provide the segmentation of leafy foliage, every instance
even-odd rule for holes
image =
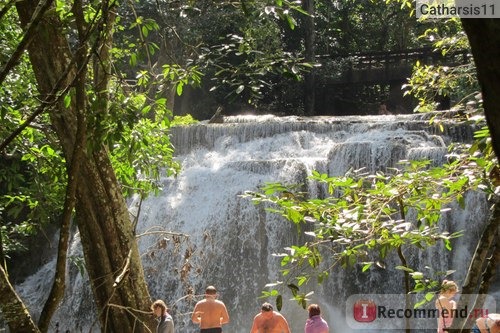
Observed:
[[[241,100],[251,105],[257,105],[257,102],[263,99],[265,92],[272,91],[274,87],[281,79],[281,77],[286,77],[297,80],[301,79],[301,74],[312,67],[312,65],[304,62],[300,57],[297,57],[290,53],[284,53],[278,50],[271,53],[265,51],[261,51],[256,47],[255,40],[250,36],[227,35],[228,40],[223,44],[212,47],[207,55],[203,56],[207,63],[215,65],[217,69],[213,78],[214,84],[211,90],[222,89],[230,92],[224,97],[232,101]]]
[[[245,195],[257,204],[267,203],[269,211],[279,214],[302,229],[308,240],[303,243],[289,246],[286,253],[281,253],[282,274],[290,280],[288,288],[296,289],[315,276],[320,284],[337,265],[345,268],[360,264],[365,272],[373,265],[385,267],[385,258],[392,252],[401,252],[403,248],[423,249],[441,242],[451,251],[451,239],[461,236],[462,232],[448,233],[439,226],[440,217],[450,210],[453,202],[465,209],[465,196],[468,191],[481,190],[491,194],[496,185],[483,176],[494,167],[493,161],[472,147],[467,147],[474,153],[471,157],[465,147],[457,147],[450,153],[448,163],[438,167],[431,167],[428,161],[402,161],[399,167],[385,173],[366,174],[360,170],[350,171],[345,176],[333,177],[314,171],[310,177],[312,181],[323,185],[329,195],[322,198],[309,198],[309,194],[300,190],[301,186],[276,183],[268,183],[258,192],[249,192]],[[412,268],[403,263],[404,270],[412,272],[414,280],[424,281]],[[294,291],[295,299],[302,304],[304,295]],[[271,290],[266,296],[279,295],[278,290]],[[422,287],[417,283],[415,291]]]
[[[17,137],[7,151],[0,152],[0,238],[2,236],[3,254],[7,256],[14,251],[26,250],[23,244],[24,238],[37,233],[44,225],[55,219],[62,206],[66,182],[66,174],[64,168],[65,161],[60,152],[52,148],[52,144],[56,139],[49,125],[48,116],[42,115],[25,130],[22,137]],[[9,73],[0,88],[0,137],[5,138],[22,124],[33,109],[38,105],[38,101],[30,97],[36,94],[36,83],[26,56],[23,56],[13,71]],[[16,17],[9,10],[0,21],[0,43],[3,50],[2,57],[2,64],[7,61],[7,56],[14,52],[21,35],[21,31],[15,22]]]
[[[281,26],[282,19],[286,21],[289,29],[294,29],[297,23],[294,14],[304,15],[302,9],[292,2],[280,1],[270,4],[264,1],[242,2],[242,8],[229,8],[224,5],[216,6],[209,8],[200,7],[199,12],[190,11],[194,15],[201,17],[204,10],[209,15],[217,14],[215,21],[210,21],[211,32],[208,36],[200,35],[198,57],[194,60],[212,80],[206,83],[212,93],[219,97],[220,101],[239,102],[256,106],[264,97],[272,92],[275,86],[285,78],[297,80],[301,79],[301,74],[312,66],[303,62],[303,58],[297,53],[284,51],[281,35],[286,29]],[[214,29],[220,33],[213,34]],[[214,41],[214,36],[218,36]]]
[[[412,291],[415,293],[419,293],[423,296],[420,301],[419,301],[414,304],[414,308],[417,308],[435,299],[435,296],[441,292],[441,282],[446,276],[450,275],[455,272],[451,270],[444,272],[434,272],[431,267],[425,265],[425,271],[416,271],[408,267],[402,266],[396,266],[395,268],[403,271],[409,273],[409,274],[414,282],[414,287]]]
[[[415,110],[421,112],[436,110],[439,99],[443,97],[449,99],[460,108],[464,109],[467,103],[473,103],[476,109],[479,105],[476,97],[480,89],[478,84],[475,66],[471,55],[463,51],[469,49],[467,37],[461,29],[461,25],[458,19],[448,19],[445,23],[426,29],[419,38],[432,43],[438,53],[445,57],[454,58],[455,66],[431,65],[424,65],[419,62],[415,64],[412,75],[407,84],[403,86],[406,95],[411,95],[417,98],[419,103]]]
[[[200,84],[201,72],[194,66],[181,67],[177,64],[159,64],[153,66],[152,61],[158,48],[154,40],[159,27],[154,20],[138,16],[130,6],[131,20],[124,16],[117,16],[115,24],[118,44],[110,51],[113,64],[109,89],[104,92],[95,90],[94,68],[88,67],[87,97],[88,104],[87,115],[89,132],[88,149],[92,150],[104,142],[108,146],[115,171],[126,196],[139,192],[144,196],[159,189],[159,179],[163,174],[174,175],[181,167],[173,159],[173,151],[168,132],[173,116],[167,105],[166,93],[172,86],[179,95],[185,86]],[[1,233],[4,254],[23,248],[23,237],[34,233],[46,223],[57,223],[62,206],[66,188],[66,161],[58,147],[58,139],[53,132],[47,114],[41,114],[10,145],[0,156],[0,211]],[[10,72],[0,88],[0,137],[7,138],[41,104],[37,96],[36,81],[27,58],[23,57],[16,67]],[[12,9],[3,16],[0,25],[1,45],[5,51],[2,58],[3,64],[16,47],[22,33]],[[55,10],[70,30],[74,28],[75,18],[68,2],[56,1]],[[100,17],[100,12],[90,4],[85,4],[85,19],[89,29]],[[69,109],[74,101],[74,89],[70,89],[64,97],[64,106]],[[102,93],[108,94],[108,104],[102,107]]]
[[[191,115],[187,115],[185,116],[175,116],[172,121],[171,124],[171,126],[187,126],[189,125],[198,123],[198,121],[194,119]]]

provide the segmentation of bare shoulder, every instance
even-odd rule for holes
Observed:
[[[285,319],[285,317],[280,313],[275,311],[275,313],[274,311],[275,316],[279,317],[283,319]]]
[[[443,296],[439,296],[437,300],[436,301],[436,305],[442,305],[449,302],[447,298]]]
[[[206,300],[204,299],[199,301],[198,301],[195,306],[195,307],[199,307],[203,306],[206,302]]]
[[[454,300],[451,300],[445,297],[442,298],[440,297],[437,302],[437,308],[442,309],[451,309],[456,304]]]
[[[286,318],[280,313],[277,313],[278,318],[283,322],[287,322]]]

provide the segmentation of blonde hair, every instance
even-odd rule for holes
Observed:
[[[442,281],[440,293],[443,293],[451,291],[458,292],[458,286],[455,281],[445,279],[445,280]]]

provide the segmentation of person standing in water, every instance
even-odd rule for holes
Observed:
[[[273,310],[272,304],[265,302],[261,307],[261,312],[254,317],[253,324],[250,333],[291,333],[288,323],[284,316],[277,312]]]
[[[318,304],[309,304],[308,309],[309,317],[306,322],[304,332],[307,333],[329,333],[329,327],[327,323],[321,316],[321,310]]]
[[[222,325],[229,323],[229,316],[225,304],[221,301],[217,300],[217,289],[213,286],[208,286],[205,291],[205,299],[202,300],[196,303],[192,315],[192,321],[200,326],[200,333],[222,333]]]
[[[452,299],[458,291],[458,286],[454,281],[444,280],[442,283],[440,293],[437,300],[436,299],[435,305],[438,311],[438,324],[437,333],[444,333],[446,329],[450,327],[452,323],[453,319],[453,313],[456,308],[456,302]]]
[[[174,333],[174,325],[173,320],[171,316],[167,311],[167,307],[163,300],[157,300],[151,305],[151,309],[158,320],[158,324],[156,329],[156,333]]]
[[[392,114],[387,108],[386,104],[383,101],[381,104],[380,102],[378,113],[380,115],[392,115]]]

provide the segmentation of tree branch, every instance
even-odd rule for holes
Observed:
[[[5,271],[0,264],[0,298],[3,302],[0,302],[3,318],[7,323],[11,332],[15,332],[40,333],[39,329],[37,328],[24,304],[9,281]]]
[[[40,106],[17,128],[2,142],[0,144],[0,152],[2,152],[18,135],[33,122],[36,117],[45,111],[47,107],[51,106],[59,102],[71,87],[76,79],[76,74],[71,83],[65,86],[63,86],[72,70],[74,70],[76,62],[76,58],[74,55],[56,83]],[[89,52],[84,65],[86,65],[90,59],[91,54],[93,54],[99,45],[99,38],[97,38],[92,47],[92,50]],[[87,41],[90,34],[92,34],[97,27],[95,24],[88,32],[85,38]]]
[[[51,5],[54,0],[42,0],[38,5],[34,13],[31,22],[27,26],[24,33],[21,41],[18,45],[16,49],[9,59],[3,67],[0,72],[0,86],[3,82],[10,70],[16,66],[18,62],[25,50],[33,39],[35,35],[35,30],[42,18],[44,14]]]
[[[76,60],[79,70],[75,78],[75,101],[74,105],[77,119],[77,128],[74,140],[74,146],[68,173],[68,184],[66,190],[66,194],[59,240],[55,275],[51,291],[42,311],[40,316],[39,327],[42,332],[47,332],[52,317],[64,297],[67,254],[70,234],[70,226],[74,208],[76,203],[76,194],[79,178],[81,162],[84,156],[86,141],[86,121],[85,112],[87,103],[85,89],[87,56],[85,44],[86,44],[84,27],[81,22],[84,22],[81,1],[76,0],[73,7],[73,12],[75,16],[78,27],[77,28],[80,40],[80,46],[76,54]]]

